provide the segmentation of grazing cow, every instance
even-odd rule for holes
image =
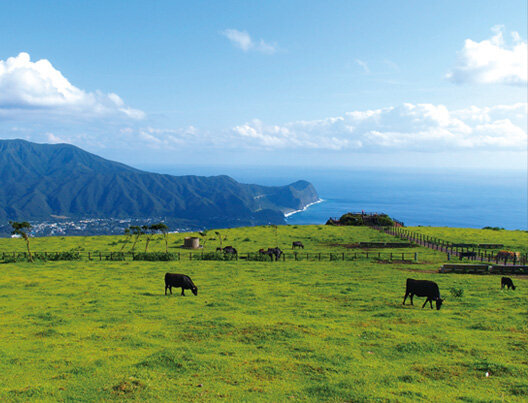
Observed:
[[[260,249],[259,252],[261,254],[270,256],[270,257],[272,261],[274,256],[275,256],[275,260],[278,261],[283,252],[277,247],[275,248],[268,248],[268,250]]]
[[[477,253],[473,251],[469,251],[465,252],[460,252],[459,256],[459,260],[461,260],[465,257],[470,258],[468,259],[475,258],[477,255]]]
[[[268,253],[270,253],[270,256],[275,256],[275,260],[278,261],[283,253],[282,250],[277,247],[273,248],[269,248],[268,250]]]
[[[408,278],[406,282],[406,290],[403,302],[404,305],[407,296],[410,296],[411,305],[413,305],[413,296],[416,295],[420,297],[428,297],[421,308],[424,308],[427,302],[430,302],[431,309],[433,308],[432,303],[433,300],[436,301],[436,309],[440,311],[443,301],[440,296],[438,285],[434,282],[425,280],[416,280]]]
[[[181,295],[185,297],[184,289],[190,289],[194,295],[197,295],[198,289],[194,284],[189,276],[183,274],[167,273],[165,275],[165,295],[167,295],[167,289],[169,289],[171,295],[172,293],[172,287],[177,287],[175,288],[181,287],[182,289]]]
[[[226,253],[232,254],[236,255],[237,254],[237,250],[233,247],[231,246],[227,246],[223,248],[223,252]]]
[[[302,242],[298,241],[294,241],[292,244],[292,249],[296,248],[296,247],[304,249],[304,244],[303,246]]]
[[[499,260],[504,260],[505,262],[509,260],[514,261],[519,261],[521,256],[522,255],[518,252],[509,251],[505,250],[500,250],[495,257],[498,263]]]
[[[216,248],[216,252],[222,252],[222,248],[218,247]]]
[[[506,277],[502,277],[501,280],[501,289],[505,287],[505,286],[509,289],[515,290],[516,287],[514,285],[511,279],[511,278]]]

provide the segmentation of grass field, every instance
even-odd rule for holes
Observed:
[[[0,268],[0,374],[0,401],[74,400],[95,401],[127,398],[132,400],[323,401],[402,401],[421,400],[444,401],[526,401],[528,397],[528,278],[513,277],[517,291],[500,290],[500,276],[436,274],[442,254],[430,252],[431,261],[417,264],[358,262],[105,262],[63,262],[2,264]],[[394,238],[365,228],[301,227],[278,227],[281,245],[300,239],[312,250],[334,250],[334,244]],[[415,297],[415,306],[401,306],[407,277],[436,280],[446,301],[441,310],[420,309],[424,299]],[[35,251],[39,243],[45,251],[51,244],[63,250],[79,247],[105,249],[119,245],[120,237],[32,239]],[[245,250],[240,246],[249,243],[248,250],[275,244],[272,228],[227,229],[228,243]],[[198,294],[164,296],[163,276],[166,271],[190,274],[199,289]],[[1,249],[8,249],[25,246],[22,239],[0,240]],[[175,234],[171,244],[184,235]],[[214,240],[205,247],[217,248]]]

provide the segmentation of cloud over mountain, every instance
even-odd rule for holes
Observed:
[[[48,60],[44,59],[32,62],[28,53],[21,52],[17,57],[11,57],[6,60],[0,60],[0,119],[19,116],[22,112],[26,118],[35,115],[39,117],[44,116],[48,117],[58,115],[84,119],[88,118],[117,117],[128,119],[140,119],[145,116],[142,111],[128,107],[118,95],[113,93],[106,94],[100,91],[87,92],[72,85]]]
[[[501,26],[496,26],[492,28],[494,35],[490,38],[480,42],[476,42],[470,39],[466,39],[463,49],[459,52],[457,64],[452,71],[447,74],[447,78],[456,84],[473,83],[492,84],[525,85],[528,81],[528,45],[526,41],[522,41],[517,32],[511,33],[513,45],[507,44],[504,38],[504,28]]]

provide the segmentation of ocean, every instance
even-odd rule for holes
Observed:
[[[528,230],[528,173],[523,171],[459,170],[387,169],[326,169],[279,167],[206,167],[174,166],[170,167],[140,167],[151,171],[176,175],[190,174],[195,175],[211,175],[226,174],[243,183],[255,183],[265,185],[285,185],[300,179],[310,181],[317,190],[322,202],[313,205],[304,211],[286,217],[289,224],[323,224],[331,217],[338,217],[349,211],[382,212],[411,226],[439,226],[481,228],[486,226]]]

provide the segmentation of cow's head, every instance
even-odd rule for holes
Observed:
[[[191,290],[194,295],[196,296],[198,293],[198,289],[195,285]]]
[[[444,300],[445,299],[438,298],[436,301],[436,309],[439,310],[440,310],[441,307]]]

